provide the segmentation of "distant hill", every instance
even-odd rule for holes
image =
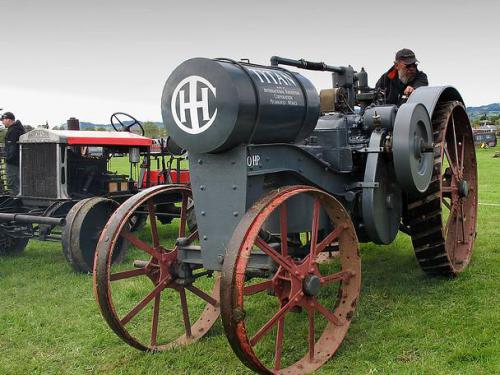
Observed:
[[[500,113],[500,103],[494,103],[490,104],[476,107],[467,107],[467,111],[469,115],[473,117],[477,115],[489,114],[493,114]]]
[[[111,124],[97,124],[90,122],[80,122],[80,129],[84,130],[86,128],[104,128],[107,130],[112,130],[112,128]],[[64,125],[66,125],[65,123]]]

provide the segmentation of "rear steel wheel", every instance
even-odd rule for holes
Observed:
[[[357,237],[348,213],[336,199],[318,189],[305,186],[293,186],[269,193],[251,207],[238,225],[229,243],[222,271],[221,305],[224,328],[232,348],[243,363],[251,369],[260,373],[276,373],[299,374],[312,372],[321,366],[335,353],[347,332],[359,297],[361,269]],[[297,233],[288,233],[292,219],[287,210],[298,197],[308,202],[303,214],[311,218],[309,229],[300,233],[300,238],[310,235],[308,250],[304,254],[293,253],[290,247],[290,238],[297,238]],[[251,267],[250,256],[264,253],[273,260],[275,267],[268,275],[256,273]],[[270,243],[263,240],[260,234],[268,225],[268,220],[278,220],[280,242]],[[319,264],[319,255],[334,243],[339,255],[331,258],[328,263]],[[328,229],[320,236],[320,223],[323,217],[329,219]]]
[[[146,189],[124,202],[110,219],[103,231],[97,246],[94,268],[94,292],[103,317],[114,332],[128,344],[142,351],[158,351],[167,349],[173,346],[188,344],[204,336],[215,322],[220,314],[219,303],[219,278],[201,270],[178,261],[178,243],[184,246],[195,245],[198,240],[198,230],[190,231],[187,221],[188,201],[191,197],[191,191],[188,187],[179,185],[161,185]],[[128,254],[122,265],[113,265],[111,261],[117,243],[120,239],[130,244]],[[148,217],[147,226],[131,234],[129,223],[131,217],[145,213]],[[175,207],[173,215],[177,215],[172,225],[163,224],[159,217],[171,215],[165,207]]]
[[[418,262],[427,274],[453,276],[464,270],[469,263],[476,234],[478,188],[477,177],[477,165],[472,130],[463,104],[455,101],[439,103],[434,112],[432,121],[435,147],[433,176],[431,183],[426,193],[409,202],[405,222],[410,233]]]

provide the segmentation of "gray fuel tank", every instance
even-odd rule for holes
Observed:
[[[202,153],[215,153],[227,150],[243,143],[275,143],[300,141],[309,135],[316,125],[319,115],[319,96],[312,83],[299,74],[281,68],[256,65],[221,59],[194,58],[184,62],[173,71],[164,87],[161,104],[163,121],[168,133],[179,146],[193,152]]]

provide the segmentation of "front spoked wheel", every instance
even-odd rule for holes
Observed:
[[[308,373],[317,369],[333,355],[343,340],[350,325],[359,296],[361,267],[357,237],[348,213],[335,198],[318,189],[305,186],[294,186],[271,192],[255,204],[245,215],[235,231],[229,244],[223,267],[221,286],[221,310],[225,332],[233,349],[242,362],[253,370],[262,373]],[[297,228],[293,221],[297,218],[288,212],[290,207],[301,199],[305,219],[310,224],[299,233],[290,233],[290,228]],[[307,238],[309,245],[305,253],[291,248],[289,238]],[[272,235],[282,240],[273,243],[263,240],[260,233],[273,226],[280,229]],[[321,263],[321,253],[330,251],[333,245],[338,251],[338,256],[332,257],[329,262]],[[275,265],[263,273],[258,264],[262,264],[264,254]]]
[[[159,185],[145,190],[129,199],[115,212],[104,229],[97,246],[94,268],[94,291],[102,314],[108,324],[117,335],[130,345],[143,351],[158,351],[167,349],[173,346],[188,344],[197,340],[207,333],[219,316],[219,277],[198,267],[178,262],[179,242],[184,246],[196,246],[198,241],[198,233],[195,227],[191,232],[188,222],[188,202],[191,198],[191,192],[188,187],[179,185]],[[130,252],[122,264],[116,265],[111,262],[116,245],[120,240],[129,243]],[[131,232],[131,219],[141,215],[147,215],[147,221],[144,227]],[[160,218],[173,217],[172,224],[162,224]]]

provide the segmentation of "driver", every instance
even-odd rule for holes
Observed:
[[[418,60],[416,58],[415,54],[412,50],[404,48],[398,51],[395,56],[394,64],[387,72],[382,75],[376,84],[376,88],[381,90],[385,93],[386,103],[400,105],[404,99],[403,96],[409,97],[416,88],[424,86],[428,86],[428,82],[427,75],[423,72],[417,69]]]

